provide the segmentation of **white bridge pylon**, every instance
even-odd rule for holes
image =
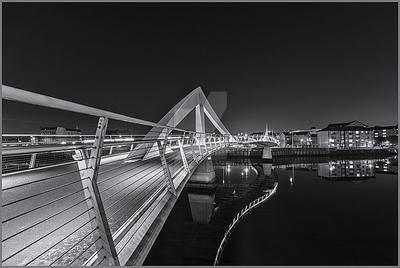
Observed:
[[[197,87],[172,108],[158,123],[158,124],[175,128],[194,108],[196,113],[195,121],[197,142],[204,146],[205,143],[205,120],[204,113],[217,130],[223,135],[230,135],[230,134],[217,115],[208,101],[201,88],[202,87]],[[127,157],[127,159],[138,158],[146,159],[158,156],[157,144],[150,142],[146,144],[141,144],[134,149]],[[164,129],[157,127],[153,127],[143,139],[144,140],[156,140],[165,138],[172,130],[164,128]],[[170,149],[166,148],[168,152]]]

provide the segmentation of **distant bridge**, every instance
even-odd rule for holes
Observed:
[[[238,137],[231,135],[213,110],[199,86],[177,104],[157,123],[147,121],[2,85],[3,99],[76,113],[98,118],[98,123],[94,135],[65,135],[3,134],[2,159],[2,260],[4,265],[138,265],[142,264],[184,186],[197,166],[212,153],[238,143]],[[149,129],[146,135],[105,135],[109,121],[120,121]],[[196,114],[195,131],[182,130],[176,126],[194,109]],[[205,133],[205,115],[221,134]],[[251,138],[248,142],[269,142],[279,144],[271,137]]]
[[[271,144],[275,146],[279,146],[280,143],[278,139],[277,139],[272,136],[270,136],[267,134],[260,135],[262,134],[258,135],[256,135],[242,136],[236,137],[237,143],[242,144],[250,144],[254,143],[267,144]]]

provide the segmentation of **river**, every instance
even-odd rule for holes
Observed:
[[[229,157],[220,153],[212,156],[203,166],[200,177],[208,172],[215,180],[211,182],[201,183],[195,181],[189,182],[180,196],[143,265],[213,265],[220,246],[220,253],[216,263],[220,265],[397,265],[398,203],[397,158],[373,159],[361,159],[293,158],[271,163],[265,163],[245,157]],[[221,247],[221,242],[228,227],[240,211],[253,200],[270,194],[275,185],[277,190],[264,201],[246,213],[234,226]]]

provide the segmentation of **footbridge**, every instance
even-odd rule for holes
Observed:
[[[98,121],[92,135],[2,134],[2,265],[42,265],[51,266],[72,265],[76,266],[113,265],[141,265],[144,260],[183,188],[196,167],[212,153],[237,143],[236,138],[229,133],[212,108],[200,87],[196,88],[171,109],[160,121],[156,123],[3,85],[2,92],[4,101],[24,103],[86,116]],[[119,121],[128,124],[134,129],[140,129],[146,134],[124,135],[108,135],[107,130],[110,123]],[[178,128],[178,124],[193,110],[195,111],[195,132]],[[209,119],[220,134],[213,134],[205,132],[205,117]]]
[[[237,136],[236,139],[238,144],[248,145],[252,144],[257,145],[263,147],[263,150],[262,159],[267,160],[272,160],[272,150],[271,148],[280,146],[280,141],[274,137],[269,135],[267,129],[264,134],[256,135],[247,135]]]

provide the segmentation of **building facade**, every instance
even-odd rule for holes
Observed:
[[[366,125],[360,122],[355,120],[347,123],[329,124],[326,128],[322,129],[317,132],[318,147],[325,148],[347,149],[358,148],[372,148],[374,145],[374,134],[373,130]]]
[[[398,125],[393,125],[395,126],[377,126],[370,128],[373,130],[374,138],[374,145],[377,146],[397,146],[398,144]]]
[[[317,147],[317,129],[313,127],[309,130],[294,130],[286,132],[282,132],[277,135],[277,138],[280,142],[280,147],[285,147],[304,148],[308,148]]]

